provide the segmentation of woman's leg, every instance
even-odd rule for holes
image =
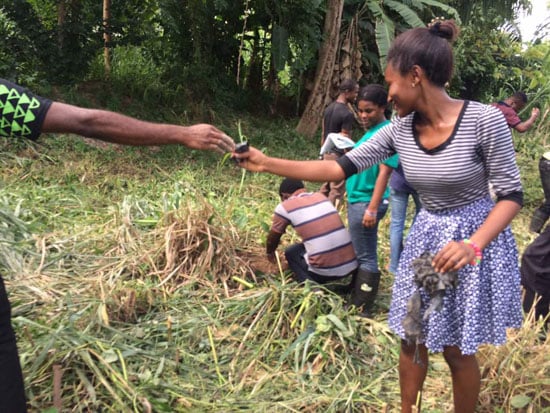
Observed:
[[[401,396],[401,413],[411,413],[415,406],[419,412],[421,405],[421,393],[424,381],[427,373],[428,359],[428,355],[427,348],[422,344],[408,344],[404,339],[401,343],[401,349],[399,361],[399,373]],[[415,353],[418,357],[418,363],[416,359]]]
[[[348,229],[354,249],[356,255],[361,266],[360,256],[363,255],[364,244],[361,242],[362,232],[363,227],[362,224],[362,216],[366,203],[347,203],[347,211]]]
[[[370,272],[378,272],[379,270],[377,259],[377,233],[379,220],[383,218],[387,210],[387,204],[381,203],[378,209],[377,222],[375,227],[367,228],[363,225],[363,218],[365,211],[368,207],[368,203],[354,203],[348,205],[348,223],[349,231],[354,249],[359,263],[359,269]]]
[[[463,355],[457,346],[449,346],[444,348],[443,354],[446,361],[450,368],[452,377],[453,387],[453,391],[454,411],[464,413],[474,413],[477,404],[480,388],[481,376],[477,360],[475,355]]]
[[[403,247],[403,234],[407,210],[408,199],[408,195],[406,192],[398,191],[391,189],[390,208],[390,263],[389,270],[392,274],[396,273],[399,260]]]

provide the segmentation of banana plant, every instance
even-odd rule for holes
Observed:
[[[365,56],[371,60],[370,64],[378,68],[382,74],[385,65],[385,60],[392,42],[398,32],[411,28],[425,26],[428,20],[435,16],[442,16],[460,21],[460,17],[456,9],[442,2],[434,0],[418,0],[404,1],[386,0],[380,1],[366,0],[358,10],[355,17],[359,23],[355,26],[363,29],[360,37],[365,44],[373,44],[368,41],[368,37],[374,37],[378,53]],[[372,56],[376,56],[376,61],[372,61]]]

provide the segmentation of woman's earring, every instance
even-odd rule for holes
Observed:
[[[415,82],[412,82],[412,86],[411,84],[412,88],[415,88],[416,84]]]

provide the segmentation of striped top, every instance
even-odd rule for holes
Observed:
[[[345,227],[338,212],[330,201],[322,193],[301,193],[280,203],[275,209],[271,231],[282,234],[284,233],[288,225],[293,226],[296,232],[301,238],[306,251],[305,258],[310,271],[320,275],[333,276],[345,276],[357,268],[358,264],[349,233]]]
[[[422,146],[414,130],[415,113],[396,119],[389,125],[380,130],[374,137],[338,160],[347,176],[367,168],[398,152],[406,179],[419,194],[423,207],[429,210],[439,210],[464,206],[476,200],[489,196],[489,180],[495,193],[499,198],[521,194],[522,188],[510,131],[500,111],[492,106],[470,101],[465,101],[454,129],[449,138],[437,148],[427,149]]]

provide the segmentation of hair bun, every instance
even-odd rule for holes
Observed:
[[[458,29],[454,21],[455,20],[447,20],[442,17],[436,17],[428,24],[428,28],[431,33],[437,36],[445,39],[451,42],[457,39],[458,33]]]

